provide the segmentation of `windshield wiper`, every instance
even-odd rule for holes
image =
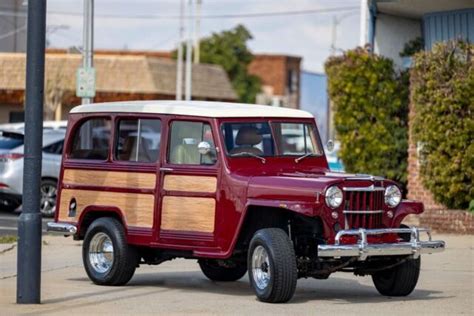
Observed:
[[[260,159],[264,165],[266,163],[266,159],[253,153],[249,152],[238,152],[240,153],[231,154],[232,157],[245,156],[249,156]]]
[[[314,153],[307,153],[295,159],[295,163],[299,163],[302,160],[308,157],[313,156],[314,156]]]

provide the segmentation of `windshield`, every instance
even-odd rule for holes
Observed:
[[[305,123],[269,122],[259,122],[249,123],[225,123],[221,126],[228,155],[233,156],[245,156],[246,152],[249,156],[254,155],[267,157],[278,156],[290,156],[313,155],[318,156],[323,154],[316,129],[313,124]]]

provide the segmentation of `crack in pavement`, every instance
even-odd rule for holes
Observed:
[[[0,251],[0,255],[12,250],[15,249],[16,245],[17,244],[14,244],[10,246],[10,247]]]

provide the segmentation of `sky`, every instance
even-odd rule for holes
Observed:
[[[234,27],[239,24],[246,26],[254,37],[248,45],[254,53],[288,54],[303,57],[303,70],[314,72],[323,72],[324,62],[330,53],[333,17],[340,19],[337,29],[336,48],[341,49],[349,49],[358,45],[359,33],[359,8],[360,0],[202,0],[202,18],[200,33],[202,37]],[[95,49],[161,50],[174,50],[179,40],[179,19],[180,0],[95,0]],[[82,20],[83,0],[49,0],[47,21],[49,31],[48,38],[51,47],[61,47],[82,46]],[[281,16],[257,17],[237,17],[228,15],[298,11],[325,10],[334,10],[326,13],[316,13]],[[219,18],[204,18],[204,16],[225,15]],[[349,6],[353,10],[343,10]]]

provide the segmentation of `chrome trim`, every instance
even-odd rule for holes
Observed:
[[[382,210],[344,210],[343,213],[346,214],[379,214],[385,212]]]
[[[342,187],[343,191],[352,191],[363,192],[367,192],[384,191],[385,193],[385,188],[383,187],[376,187],[373,185],[372,185],[368,187]]]
[[[174,169],[165,167],[162,167],[158,169],[162,172],[170,172],[174,171]]]
[[[425,252],[429,254],[441,252],[445,250],[445,241],[433,241],[429,229],[425,228],[410,227],[410,228],[367,229],[362,229],[342,230],[337,233],[334,245],[318,245],[318,257],[358,257],[358,260],[363,261],[372,256],[382,256],[411,255],[415,259]],[[372,235],[379,235],[389,233],[410,233],[410,242],[376,244],[368,244],[367,236]],[[340,240],[342,236],[349,236],[358,236],[359,240],[356,244],[340,245]],[[420,241],[420,232],[425,232],[428,236],[428,241]]]
[[[48,222],[47,225],[47,232],[63,235],[67,236],[76,234],[77,230],[77,228],[75,225],[64,223]]]

